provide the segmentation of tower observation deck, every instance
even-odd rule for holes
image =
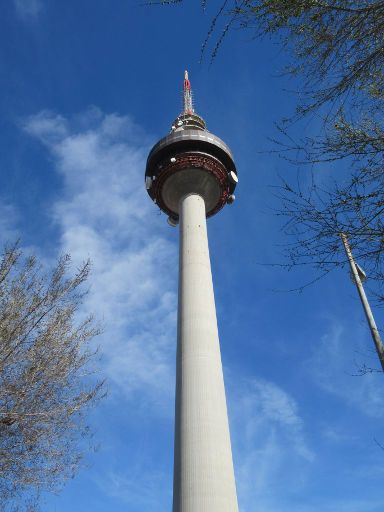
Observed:
[[[180,242],[177,354],[176,363],[176,389],[173,505],[173,512],[238,512],[237,500],[218,332],[207,235],[206,218],[216,214],[225,204],[234,202],[234,192],[237,182],[237,172],[231,151],[221,139],[207,131],[205,121],[194,112],[189,77],[185,71],[184,84],[184,109],[172,125],[170,134],[160,140],[149,153],[145,175],[146,188],[150,197],[169,217],[169,223],[174,226],[180,221]]]
[[[169,215],[170,219],[176,222],[179,217],[179,206],[180,198],[193,191],[203,197],[205,204],[207,217],[214,215],[227,203],[234,202],[234,192],[237,182],[237,173],[232,153],[226,144],[217,136],[207,131],[205,121],[193,111],[191,88],[187,72],[185,72],[184,87],[184,110],[173,123],[170,134],[161,139],[151,150],[148,157],[146,171],[146,186],[150,196],[160,209]]]

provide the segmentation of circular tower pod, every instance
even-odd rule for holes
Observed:
[[[188,194],[195,193],[200,195],[205,201],[207,218],[218,212],[228,201],[229,196],[233,195],[237,182],[237,173],[232,153],[226,144],[219,138],[206,130],[204,120],[194,113],[184,113],[178,117],[172,126],[171,133],[159,141],[151,150],[148,157],[146,169],[146,177],[151,179],[151,187],[146,190],[158,207],[172,218],[177,219],[180,199]]]

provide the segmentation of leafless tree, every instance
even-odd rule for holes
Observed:
[[[299,110],[305,112],[327,102],[355,94],[360,98],[361,89],[369,91],[372,96],[384,96],[383,54],[384,42],[383,28],[384,24],[384,2],[380,0],[208,0],[201,0],[201,6],[203,10],[209,5],[215,6],[217,12],[213,16],[201,51],[207,51],[210,41],[213,40],[211,59],[215,58],[224,38],[229,35],[231,29],[242,29],[250,31],[254,38],[271,37],[287,50],[287,58],[292,57],[285,71],[306,78],[301,83],[300,93],[302,98],[310,101],[299,105]],[[149,4],[178,4],[187,0],[149,0]]]
[[[231,10],[236,15],[234,22],[239,26],[254,31],[255,37],[275,34],[292,55],[291,64],[286,68],[289,73],[298,74],[304,79],[300,91],[305,104],[299,104],[299,110],[304,113],[325,103],[357,99],[359,105],[362,100],[361,91],[368,92],[371,97],[383,97],[384,89],[383,71],[384,57],[384,1],[375,0],[248,0],[244,2],[235,1]]]
[[[315,167],[309,173],[311,177],[304,185],[299,178],[294,185],[286,180],[278,187],[276,194],[279,198],[278,214],[284,218],[283,230],[293,241],[286,246],[287,266],[310,265],[325,274],[346,262],[343,248],[339,238],[340,233],[347,233],[355,258],[367,269],[370,280],[374,285],[371,289],[380,302],[384,302],[384,225],[383,221],[384,205],[384,177],[383,170],[384,136],[368,119],[358,130],[340,118],[333,132],[328,132],[325,137],[317,139],[309,139],[295,148],[291,139],[285,147],[279,140],[281,155],[285,158],[294,151],[293,163],[318,164],[333,163],[348,158],[350,173],[341,181],[337,176],[322,185]]]
[[[58,490],[66,479],[73,477],[81,458],[81,439],[88,431],[84,418],[85,411],[103,395],[103,384],[90,375],[91,371],[90,363],[95,351],[90,349],[89,342],[99,331],[91,317],[78,320],[79,308],[86,292],[81,288],[89,275],[90,265],[87,261],[73,277],[67,277],[69,256],[61,257],[54,269],[50,274],[45,273],[35,257],[24,257],[16,245],[5,249],[0,262],[0,494],[1,510],[33,510],[38,507],[40,492],[44,490]]]

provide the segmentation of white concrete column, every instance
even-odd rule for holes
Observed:
[[[180,202],[179,208],[180,224],[180,251],[177,364],[175,436],[174,486],[173,512],[238,512],[223,376],[207,236],[204,199],[196,193],[184,197]]]

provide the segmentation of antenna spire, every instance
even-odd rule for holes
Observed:
[[[190,81],[189,80],[188,71],[184,71],[183,96],[183,104],[182,111],[173,123],[171,128],[171,132],[175,131],[179,131],[188,129],[201,130],[206,130],[206,126],[205,122],[199,115],[195,113],[193,106],[193,99]]]
[[[184,114],[191,114],[194,112],[193,107],[192,98],[192,94],[190,82],[188,76],[188,71],[186,70],[184,74]]]

